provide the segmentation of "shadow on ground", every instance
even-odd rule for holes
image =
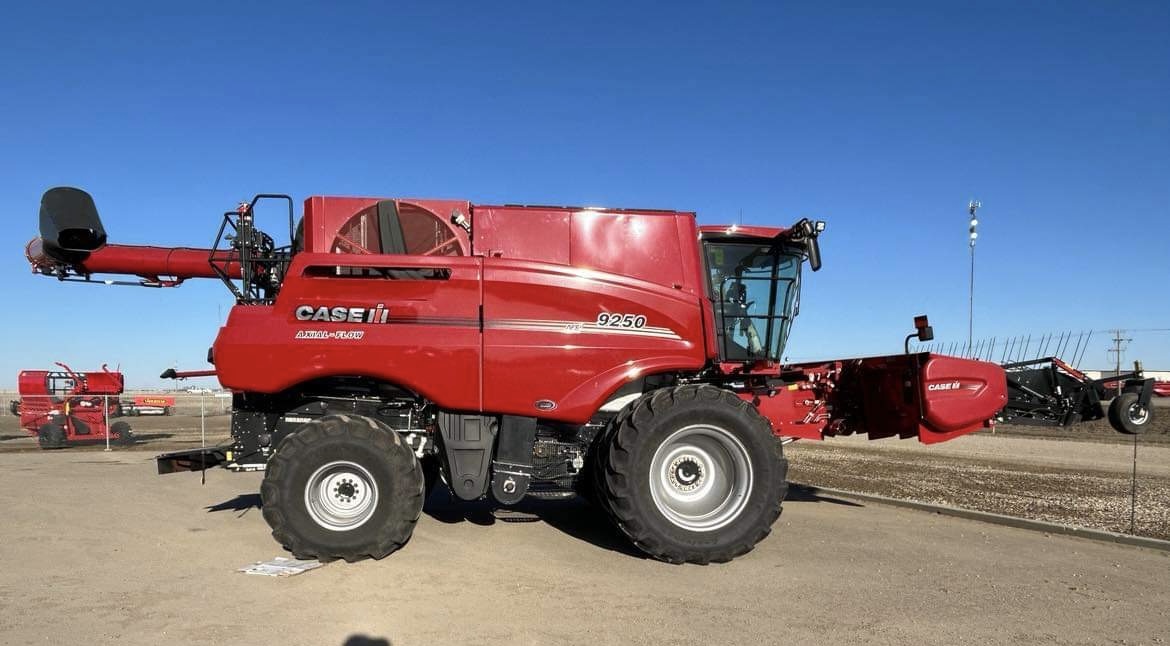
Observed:
[[[372,637],[365,635],[355,634],[348,637],[341,646],[393,646],[389,639],[378,637]]]
[[[627,541],[605,516],[595,507],[578,497],[559,500],[526,499],[506,510],[506,516],[497,517],[496,510],[498,506],[489,501],[468,502],[457,500],[448,491],[437,488],[424,504],[424,513],[441,522],[450,524],[467,522],[488,527],[498,522],[531,522],[540,521],[574,538],[604,549],[640,559],[647,557]]]
[[[204,508],[208,513],[226,511],[240,512],[238,516],[242,516],[249,510],[262,508],[262,500],[258,493],[238,494],[235,498]]]
[[[468,502],[457,500],[446,489],[436,488],[425,502],[423,512],[440,523],[453,524],[466,522],[482,526],[490,526],[500,522],[542,522],[572,537],[603,549],[642,559],[648,557],[631,545],[599,509],[578,497],[561,500],[527,499],[507,509],[507,515],[498,514],[498,505],[488,501]],[[859,503],[824,494],[815,487],[791,484],[785,501],[789,503],[826,503],[851,507],[865,507]],[[208,513],[228,511],[238,513],[241,517],[250,510],[262,508],[261,496],[256,493],[246,493],[205,508]]]
[[[848,500],[822,493],[820,489],[812,486],[789,483],[789,487],[785,502],[803,502],[828,503],[838,505],[853,507],[864,507],[865,505],[857,502]]]

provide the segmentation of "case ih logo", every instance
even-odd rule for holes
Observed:
[[[296,308],[294,313],[297,320],[304,321],[346,323],[375,323],[384,324],[388,322],[389,309],[380,303],[373,307],[319,306],[301,305]]]
[[[962,384],[958,381],[953,381],[949,382],[928,384],[927,389],[929,391],[946,391],[959,390]]]

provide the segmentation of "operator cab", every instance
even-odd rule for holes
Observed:
[[[824,228],[824,223],[802,220],[789,229],[754,227],[700,228],[708,294],[714,314],[718,354],[721,361],[753,363],[758,361],[777,362],[781,360],[793,320],[798,313],[802,264],[807,258],[813,271],[820,270],[820,259],[817,236]]]

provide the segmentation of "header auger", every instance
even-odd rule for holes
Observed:
[[[1004,370],[990,363],[922,353],[792,364],[780,362],[798,306],[804,264],[819,270],[821,222],[800,219],[793,227],[697,226],[693,213],[657,210],[473,204],[464,200],[310,197],[297,224],[289,201],[288,241],[282,245],[256,228],[254,202],[227,214],[212,249],[169,249],[109,244],[92,199],[79,189],[59,188],[46,192],[41,211],[41,238],[28,245],[33,270],[62,279],[101,280],[100,275],[130,275],[149,286],[176,285],[189,278],[220,277],[237,300],[208,354],[221,383],[234,392],[231,444],[158,456],[160,473],[218,465],[233,470],[264,470],[264,514],[277,540],[299,557],[359,559],[385,556],[408,541],[427,490],[441,482],[462,501],[489,498],[506,507],[528,497],[586,496],[600,506],[636,546],[655,557],[672,562],[724,561],[743,554],[769,533],[785,494],[787,465],[779,440],[856,433],[939,442],[989,426],[1007,401]]]

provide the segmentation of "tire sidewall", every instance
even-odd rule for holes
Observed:
[[[1138,403],[1140,399],[1138,394],[1130,392],[1124,392],[1111,402],[1110,407],[1115,423],[1121,427],[1117,430],[1130,434],[1142,434],[1148,427],[1152,417],[1152,406],[1147,406],[1147,418],[1143,424],[1136,424],[1130,417],[1130,408]]]
[[[65,447],[67,439],[67,434],[63,426],[56,423],[47,423],[38,429],[38,443],[41,448],[53,449]]]
[[[631,452],[631,471],[640,480],[631,487],[636,514],[656,533],[672,543],[689,549],[718,550],[748,541],[758,532],[758,519],[774,507],[783,479],[783,468],[778,456],[775,440],[770,433],[761,433],[745,413],[756,415],[755,411],[740,411],[726,405],[701,400],[683,403],[660,415],[656,415],[651,424],[639,429],[645,436]],[[734,520],[719,529],[708,531],[687,530],[673,523],[659,510],[651,493],[651,465],[657,448],[677,431],[688,426],[701,424],[718,427],[731,434],[743,445],[753,472],[751,489],[746,503]]]
[[[370,442],[342,435],[323,437],[298,454],[297,459],[287,462],[275,483],[287,523],[305,543],[315,546],[326,546],[333,552],[360,551],[384,538],[388,529],[404,520],[396,512],[396,503],[410,498],[415,492],[397,490],[407,479],[396,473],[395,462],[403,462],[403,456],[390,453],[407,454],[410,460],[415,460],[412,452],[397,443],[389,452],[381,450]],[[337,461],[345,461],[358,464],[369,472],[377,489],[377,501],[372,515],[358,527],[343,531],[335,531],[321,526],[313,519],[306,506],[306,488],[312,475],[322,466]],[[418,469],[417,465],[406,462],[407,468]]]

